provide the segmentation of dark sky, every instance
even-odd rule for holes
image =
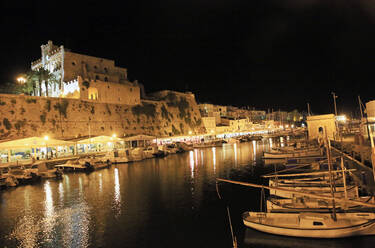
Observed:
[[[28,69],[31,61],[40,57],[40,46],[50,40],[76,52],[115,60],[118,66],[128,68],[129,79],[142,82],[147,92],[165,89],[194,91],[199,102],[209,102],[217,104],[249,105],[258,109],[305,110],[308,101],[314,114],[333,113],[332,91],[336,92],[338,111],[358,115],[357,95],[360,95],[364,102],[374,99],[375,55],[375,0],[170,0],[94,1],[30,1],[2,0],[0,4],[1,35],[0,82],[11,81],[20,73]]]

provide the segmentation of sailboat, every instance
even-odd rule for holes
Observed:
[[[264,232],[273,234],[297,237],[320,238],[337,238],[368,235],[375,235],[375,214],[372,210],[365,211],[343,212],[337,213],[336,204],[338,202],[344,206],[348,204],[355,204],[373,209],[375,209],[375,204],[349,199],[346,189],[344,192],[344,197],[340,198],[336,198],[332,182],[332,172],[330,174],[331,195],[326,195],[316,194],[312,192],[302,192],[294,189],[286,188],[280,188],[272,186],[267,186],[221,179],[218,178],[217,181],[232,183],[247,186],[271,190],[283,191],[293,195],[325,200],[330,201],[331,212],[304,211],[288,212],[259,212],[247,211],[243,213],[242,218],[244,225],[251,228]],[[327,155],[330,173],[331,171],[331,162],[329,142],[327,138]],[[346,188],[345,177],[345,173],[343,173],[343,179],[344,185]]]

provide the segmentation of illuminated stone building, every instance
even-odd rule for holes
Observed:
[[[41,45],[41,58],[31,63],[31,69],[35,71],[41,68],[47,69],[54,74],[58,81],[46,89],[43,82],[41,86],[42,92],[37,95],[47,96],[46,91],[48,89],[48,96],[53,97],[73,98],[104,103],[124,104],[135,105],[140,103],[140,88],[137,82],[129,82],[127,76],[127,69],[115,66],[115,62],[112,60],[85,55],[72,52],[62,46],[56,46],[50,41],[45,45]]]
[[[312,139],[325,138],[325,131],[327,134],[328,138],[332,140],[335,138],[337,131],[336,129],[335,118],[334,114],[327,114],[323,115],[307,116],[307,121],[308,133],[309,139]]]

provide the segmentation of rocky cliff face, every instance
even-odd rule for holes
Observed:
[[[199,110],[194,98],[183,94],[177,94],[173,93],[169,93],[169,98],[164,98],[156,101],[144,100],[138,105],[133,106],[117,104],[96,103],[95,101],[83,101],[76,99],[69,99],[38,97],[14,95],[0,95],[0,139],[3,140],[46,135],[59,139],[66,139],[78,137],[102,135],[111,135],[115,134],[119,137],[129,136],[136,134],[146,134],[161,137],[173,135],[181,135],[188,134],[190,130],[194,134],[204,133],[204,129]]]

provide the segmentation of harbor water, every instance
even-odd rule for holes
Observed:
[[[225,144],[220,147],[198,149],[180,154],[173,154],[163,158],[157,158],[124,164],[113,165],[109,168],[89,173],[65,173],[62,180],[43,180],[37,183],[0,191],[0,247],[135,247],[139,248],[154,247],[233,247],[229,218],[239,247],[374,247],[375,237],[360,237],[338,240],[290,238],[261,233],[244,227],[241,221],[241,213],[247,210],[259,210],[263,205],[260,190],[221,183],[216,187],[216,177],[258,183],[268,183],[259,177],[275,170],[275,166],[263,164],[261,157],[264,150],[269,150],[271,145],[277,144],[280,140],[263,139],[262,141],[231,144]],[[218,197],[217,188],[222,198]]]

